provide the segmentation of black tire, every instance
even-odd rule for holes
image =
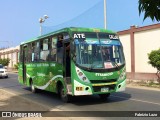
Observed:
[[[106,93],[108,94],[99,94],[100,99],[103,100],[107,100],[107,99],[110,95],[110,93]]]
[[[71,100],[71,96],[66,93],[65,93],[63,85],[61,85],[60,88],[59,94],[62,101],[66,103],[70,102]]]
[[[7,78],[8,78],[8,74],[7,76],[4,77]]]
[[[33,81],[31,81],[30,86],[32,94],[33,93],[37,93],[38,89],[37,91],[37,87],[36,89],[33,83]]]

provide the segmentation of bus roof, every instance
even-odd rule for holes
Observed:
[[[66,28],[65,28],[55,31],[42,35],[35,38],[29,40],[21,43],[21,45],[24,44],[32,42],[37,40],[42,39],[49,36],[63,32],[72,32],[70,31],[75,32],[101,32],[115,34],[117,33],[110,30],[95,28],[88,28],[74,27],[68,27]]]

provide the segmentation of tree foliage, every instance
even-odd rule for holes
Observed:
[[[157,73],[156,74],[158,78],[157,80],[159,83],[160,85],[160,47],[158,50],[154,50],[152,51],[148,54],[149,62],[147,62],[153,66],[153,67],[157,69]]]
[[[4,57],[4,59],[0,59],[0,64],[2,64],[4,66],[8,66],[9,62],[10,64],[10,59],[8,58],[5,59]]]
[[[139,0],[139,4],[138,8],[139,10],[139,14],[143,13],[144,11],[144,19],[142,20],[144,20],[148,17],[149,17],[153,20],[151,21],[157,20],[155,21],[160,21],[160,0]]]
[[[148,54],[149,62],[148,63],[150,64],[159,71],[160,71],[160,47],[158,50],[154,50],[152,51]]]
[[[19,63],[15,64],[14,63],[14,67],[17,71],[18,69]]]

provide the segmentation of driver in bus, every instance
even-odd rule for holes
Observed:
[[[104,61],[110,61],[110,57],[109,54],[110,56],[109,49],[103,48],[102,51],[102,53]]]

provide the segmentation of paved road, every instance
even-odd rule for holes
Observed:
[[[7,79],[1,79],[0,77],[0,89],[3,89],[23,97],[29,99],[46,106],[51,110],[57,109],[65,111],[92,111],[160,111],[160,91],[156,91],[146,90],[141,89],[127,88],[125,92],[115,93],[114,93],[104,102],[100,101],[99,97],[95,95],[96,96],[92,96],[74,97],[74,98],[72,103],[63,103],[56,94],[55,94],[48,92],[42,91],[39,93],[35,94],[31,93],[30,89],[29,88],[19,84],[17,80],[17,74],[13,73],[9,74],[9,78]]]

